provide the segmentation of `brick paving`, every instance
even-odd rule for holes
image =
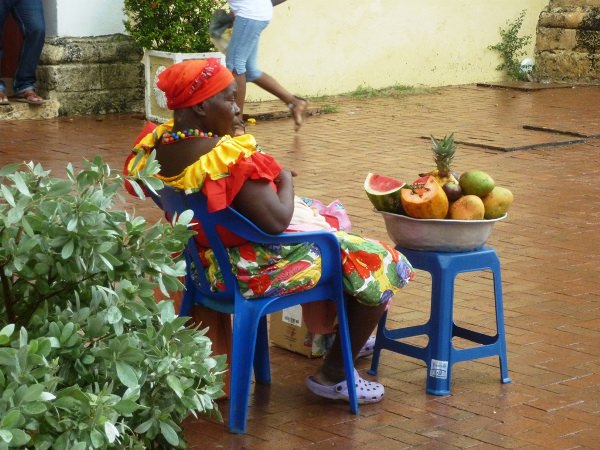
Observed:
[[[247,435],[229,435],[224,425],[202,419],[186,421],[185,428],[192,449],[323,449],[327,448],[394,449],[514,448],[525,449],[598,449],[600,420],[600,286],[597,281],[600,264],[600,166],[594,158],[600,154],[600,87],[526,90],[470,86],[439,88],[425,93],[390,98],[356,99],[345,97],[322,100],[338,112],[310,117],[300,133],[293,133],[291,119],[260,121],[247,129],[256,135],[263,148],[300,174],[295,181],[298,193],[328,201],[339,197],[350,211],[355,232],[389,241],[380,216],[373,212],[361,186],[368,171],[410,181],[433,165],[426,136],[453,133],[461,143],[454,164],[458,173],[475,167],[490,172],[498,184],[511,188],[516,198],[508,218],[496,225],[488,243],[496,248],[502,263],[510,384],[501,385],[497,357],[454,365],[451,396],[439,397],[425,394],[426,367],[420,361],[383,351],[378,378],[386,387],[386,398],[379,404],[363,406],[359,417],[350,414],[346,405],[320,399],[307,392],[302,380],[321,363],[277,348],[272,349],[272,385],[253,387]],[[0,122],[0,164],[33,159],[60,175],[69,160],[78,167],[83,157],[90,159],[99,154],[119,170],[131,142],[144,122],[134,115]],[[492,281],[488,273],[466,273],[458,276],[455,314],[457,323],[494,334],[494,325],[490,296]],[[420,270],[415,281],[395,297],[388,319],[407,326],[427,321],[430,278]],[[161,217],[151,203],[128,199],[131,206],[151,220]],[[359,361],[357,369],[368,378],[369,360]],[[268,105],[258,104],[247,111],[258,115]],[[220,405],[226,417],[226,401]]]

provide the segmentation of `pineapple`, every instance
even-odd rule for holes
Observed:
[[[454,141],[453,133],[441,139],[437,139],[433,136],[431,136],[432,148],[434,155],[434,161],[436,165],[436,169],[426,174],[421,174],[421,176],[426,175],[433,176],[440,185],[443,186],[450,181],[458,183],[456,176],[452,172],[451,165],[457,146]]]

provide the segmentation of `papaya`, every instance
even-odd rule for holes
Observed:
[[[375,208],[379,211],[389,212],[399,214],[405,214],[402,206],[401,197],[401,190],[407,186],[407,183],[397,180],[393,178],[372,173],[368,173],[364,183],[364,189],[369,199]]]
[[[402,207],[407,215],[414,218],[427,219],[444,219],[448,213],[449,203],[447,196],[443,189],[433,176],[426,176],[418,179],[412,184],[410,189],[402,189],[401,196]]]

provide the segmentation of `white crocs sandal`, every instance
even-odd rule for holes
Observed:
[[[368,339],[363,346],[359,352],[357,356],[357,358],[362,358],[370,356],[373,354],[376,340],[376,336],[372,334]]]
[[[385,390],[382,384],[375,382],[370,382],[360,377],[356,369],[354,373],[357,397],[359,404],[377,403],[383,399]],[[346,380],[334,385],[328,386],[319,384],[312,376],[308,376],[305,382],[308,389],[315,394],[321,397],[331,399],[349,401],[349,397]]]

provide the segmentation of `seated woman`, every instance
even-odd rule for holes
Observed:
[[[236,100],[236,86],[232,74],[216,60],[188,60],[169,67],[159,75],[158,87],[165,92],[169,109],[174,110],[174,120],[156,128],[140,140],[126,164],[126,172],[134,174],[133,157],[142,153],[142,166],[147,155],[154,149],[161,168],[158,178],[168,185],[187,191],[201,191],[208,197],[209,210],[216,211],[231,206],[268,233],[277,234],[290,229],[303,229],[303,221],[311,221],[306,226],[328,227],[321,218],[294,194],[293,179],[295,175],[291,170],[282,168],[276,160],[259,149],[252,134],[231,137],[234,125],[241,120]],[[355,358],[373,331],[393,295],[413,277],[412,268],[403,256],[390,246],[349,233],[332,229],[338,239],[341,249],[345,291],[347,295],[352,352]],[[234,238],[228,239],[227,247],[243,294],[248,298],[256,297],[268,289],[275,289],[282,293],[310,288],[320,276],[320,259],[313,243],[268,247]],[[317,373],[307,378],[306,385],[313,393],[326,398],[348,400],[341,349],[337,338]],[[381,384],[364,380],[356,374],[359,403],[372,403],[382,400],[384,389]],[[216,265],[210,249],[204,247],[202,256],[207,265]],[[219,274],[215,273],[211,281],[218,290]],[[290,265],[302,260],[290,270]]]

